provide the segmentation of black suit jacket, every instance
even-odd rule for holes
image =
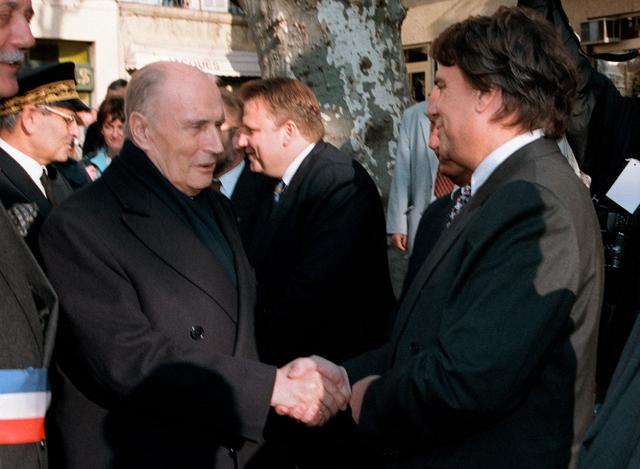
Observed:
[[[593,411],[596,339],[603,284],[602,249],[590,196],[564,159],[553,141],[539,139],[518,150],[499,166],[474,195],[433,248],[415,276],[400,306],[391,339],[384,347],[361,356],[345,364],[352,382],[369,375],[383,375],[365,393],[359,426],[363,437],[389,456],[389,467],[541,468],[566,467],[576,453]]]
[[[58,303],[55,293],[27,247],[16,233],[3,207],[0,208],[0,369],[48,368],[51,360],[57,323]],[[47,460],[46,445],[32,444],[0,445],[0,467],[11,468],[37,469],[46,467]]]
[[[112,457],[117,467],[152,467],[155,463],[178,467],[233,467],[228,451],[216,446],[245,446],[239,453],[241,466],[261,438],[275,377],[275,368],[257,362],[253,325],[255,279],[246,258],[228,200],[220,194],[214,194],[216,220],[234,253],[238,287],[234,287],[217,260],[186,223],[174,214],[136,175],[133,162],[147,156],[129,142],[99,180],[71,197],[46,221],[41,234],[42,253],[51,279],[60,295],[62,307],[59,348],[62,383],[53,405],[57,436],[62,442],[62,467],[70,469],[109,467]],[[160,426],[152,439],[147,433]]]
[[[442,234],[446,228],[446,224],[454,204],[453,198],[459,193],[459,189],[455,189],[453,194],[448,194],[439,198],[430,204],[422,215],[415,236],[414,247],[409,260],[403,285],[402,296],[407,291],[418,271]]]
[[[245,248],[249,248],[250,240],[253,234],[259,232],[259,208],[264,200],[271,200],[274,188],[278,180],[251,171],[249,162],[245,159],[245,165],[242,171],[231,196],[231,201],[235,212],[239,227],[240,234]]]
[[[282,365],[296,357],[317,354],[334,361],[343,360],[382,342],[394,300],[388,270],[383,209],[377,189],[372,179],[360,164],[331,145],[321,141],[313,149],[298,169],[274,210],[271,198],[264,200],[261,213],[268,218],[254,236],[249,252],[258,278],[258,302],[256,314],[256,334],[261,357],[267,362]]]
[[[386,238],[383,208],[375,183],[360,164],[331,145],[322,141],[317,144],[300,166],[280,198],[278,206],[272,210],[272,197],[267,198],[260,212],[269,217],[256,230],[250,254],[258,278],[258,303],[256,313],[256,335],[261,359],[280,366],[295,357],[316,354],[334,361],[341,361],[382,343],[387,333],[395,299],[390,282],[386,253]],[[320,430],[304,430],[287,421],[282,424],[293,428],[281,433],[280,440],[285,446],[284,454],[291,455],[301,467],[360,467],[373,467],[357,453],[355,431],[349,415],[342,415]]]
[[[4,206],[8,211],[15,203],[26,203],[33,202],[37,203],[38,213],[36,218],[29,228],[25,241],[36,257],[40,260],[38,244],[38,233],[44,220],[52,209],[52,205],[21,166],[9,155],[0,148],[0,198]],[[57,197],[60,201],[72,193],[72,189],[62,175],[54,168],[50,166],[48,171],[54,182]]]

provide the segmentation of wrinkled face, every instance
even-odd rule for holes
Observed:
[[[243,128],[238,141],[239,146],[244,148],[250,162],[252,171],[265,174],[272,177],[281,178],[290,161],[286,156],[284,150],[284,145],[286,134],[282,126],[276,125],[275,119],[264,102],[260,98],[247,101],[244,105]]]
[[[108,155],[113,156],[119,153],[124,143],[124,122],[121,120],[108,115],[101,129],[101,132],[104,138],[107,148]]]
[[[148,123],[147,133],[148,143],[145,152],[163,175],[178,189],[189,196],[193,196],[211,185],[216,160],[223,152],[220,129],[224,121],[224,111],[219,89],[208,76],[198,70],[182,68],[178,71],[170,72],[164,85],[149,107],[149,116],[145,116]]]
[[[462,164],[468,159],[468,153],[474,150],[475,143],[473,139],[474,117],[474,108],[478,93],[467,82],[458,66],[444,66],[439,64],[435,79],[435,86],[431,94],[427,111],[428,117],[438,130],[437,141],[439,152]]]
[[[222,174],[233,167],[243,159],[244,155],[244,149],[238,144],[240,133],[239,129],[242,125],[241,116],[237,111],[225,105],[224,107],[225,113],[225,121],[221,128],[222,143],[224,148],[224,152],[217,160],[216,164],[215,175]]]
[[[15,95],[18,90],[16,76],[18,69],[24,60],[26,50],[34,45],[35,41],[29,26],[30,21],[33,16],[33,11],[30,0],[0,0],[0,97],[9,97]]]
[[[54,106],[45,107],[36,107],[36,112],[33,113],[34,125],[34,131],[31,136],[34,150],[31,156],[42,165],[46,165],[55,162],[65,162],[74,151],[74,140],[79,137],[78,117],[73,111],[66,108]]]

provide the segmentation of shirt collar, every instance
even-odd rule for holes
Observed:
[[[235,189],[235,187],[244,168],[246,163],[242,159],[241,162],[230,170],[222,175],[218,178],[221,184],[220,190],[222,194],[223,194],[230,199]]]
[[[500,165],[518,150],[531,142],[544,136],[542,129],[537,129],[530,132],[526,132],[515,137],[509,140],[494,150],[486,157],[482,160],[473,173],[471,179],[471,194],[474,195],[481,186],[482,186],[495,170]]]
[[[45,167],[41,165],[35,160],[6,142],[2,139],[0,139],[0,147],[20,165],[36,185],[46,197],[44,188],[40,180]]]
[[[286,186],[290,186],[290,182],[300,166],[304,160],[310,153],[315,146],[317,142],[314,142],[307,147],[292,161],[283,174],[282,179]]]

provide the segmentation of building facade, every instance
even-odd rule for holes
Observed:
[[[243,81],[260,75],[255,46],[245,19],[235,1],[225,0],[32,0],[36,15],[31,25],[38,44],[30,53],[31,64],[70,60],[77,64],[79,88],[85,101],[96,108],[105,96],[108,84],[118,78],[128,79],[133,71],[153,61],[172,60],[191,64],[220,77],[222,84],[234,87]],[[429,95],[435,70],[428,56],[428,49],[432,40],[449,25],[470,15],[491,13],[501,5],[515,5],[516,0],[403,0],[408,10],[401,32],[408,74],[414,99],[418,101]],[[563,0],[564,7],[577,34],[581,36],[585,49],[592,54],[619,53],[640,48],[640,0]],[[620,63],[604,60],[597,61],[599,69],[608,74],[625,95],[640,94],[640,63],[637,59]]]
[[[129,79],[134,71],[153,61],[165,60],[189,63],[209,73],[219,76],[221,83],[233,86],[242,81],[260,75],[255,45],[250,36],[246,22],[232,1],[225,0],[32,0],[35,16],[31,24],[37,45],[28,53],[31,65],[51,62],[72,61],[76,63],[78,84],[83,100],[96,109],[104,98],[108,85],[114,80],[120,78]]]
[[[596,58],[602,53],[620,54],[640,49],[640,0],[561,0],[574,30],[580,36],[584,49],[594,56],[599,70],[611,77],[624,95],[638,95],[640,91],[640,63],[637,59],[629,61],[617,62]],[[433,83],[434,66],[426,55],[431,41],[448,26],[471,15],[490,14],[502,5],[513,6],[517,0],[403,0],[403,4],[409,9],[402,27],[402,39],[409,77],[415,100],[419,101],[423,96],[428,96]]]

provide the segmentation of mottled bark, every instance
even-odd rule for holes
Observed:
[[[327,132],[327,140],[358,159],[370,171],[385,197],[388,191],[391,170],[396,149],[397,130],[402,111],[410,104],[409,92],[400,39],[400,26],[406,12],[399,0],[377,1],[315,0],[242,0],[242,5],[255,38],[263,77],[288,76],[297,78],[311,86],[320,101]]]

